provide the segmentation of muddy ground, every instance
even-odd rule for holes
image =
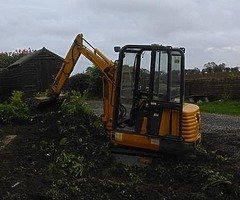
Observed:
[[[111,154],[110,147],[103,128],[97,115],[79,115],[69,116],[57,111],[45,113],[35,113],[28,121],[16,121],[10,124],[0,124],[0,199],[240,199],[240,118],[221,115],[202,114],[203,128],[202,126],[203,140],[202,145],[189,156],[179,156],[161,155],[148,165],[127,165],[116,160],[115,156]],[[97,103],[92,103],[98,108]]]

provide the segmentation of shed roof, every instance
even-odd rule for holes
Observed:
[[[24,56],[7,67],[8,68],[10,68],[14,66],[20,66],[32,59],[39,55],[40,54],[44,52],[44,53],[46,52],[54,56],[55,57],[60,58],[58,59],[64,60],[63,58],[56,54],[50,51],[44,47],[42,49],[35,51]]]

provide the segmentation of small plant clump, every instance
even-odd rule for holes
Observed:
[[[48,90],[44,90],[46,91],[38,92],[34,95],[36,96],[34,97],[47,97],[49,92]]]
[[[23,100],[23,92],[19,91],[14,91],[12,94],[11,98],[10,96],[10,100],[9,104],[6,100],[5,102],[0,104],[0,117],[1,121],[6,123],[10,123],[14,120],[24,120],[28,118],[30,114],[30,111],[27,105]]]
[[[49,171],[52,173],[60,173],[58,172],[65,174],[69,173],[75,176],[82,176],[82,175],[84,168],[84,157],[80,156],[77,156],[71,153],[67,153],[63,152],[57,159],[56,162],[52,163],[50,163],[49,167]]]
[[[68,98],[64,100],[60,107],[61,111],[69,115],[77,114],[79,113],[85,115],[90,115],[92,112],[90,108],[86,102],[86,96],[85,94],[81,94],[80,92],[73,91],[70,93],[72,93]]]
[[[201,175],[206,181],[203,186],[203,189],[205,189],[211,186],[214,186],[222,184],[228,184],[228,185],[232,184],[230,180],[232,177],[232,175],[228,174],[225,175],[220,173],[221,172],[212,169],[211,167],[207,166],[199,166],[198,168]]]

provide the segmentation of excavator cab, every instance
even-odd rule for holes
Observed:
[[[194,106],[189,109],[184,104],[184,58],[185,48],[173,48],[169,46],[155,45],[127,45],[120,49],[118,62],[115,101],[114,123],[113,124],[114,135],[113,139],[116,143],[134,147],[156,150],[170,149],[171,145],[174,152],[178,151],[178,146],[182,151],[186,143],[184,136],[188,139],[192,136],[191,141],[195,144],[199,138],[199,129],[197,119],[198,108]],[[185,132],[190,129],[191,134]],[[185,112],[183,112],[185,106]]]

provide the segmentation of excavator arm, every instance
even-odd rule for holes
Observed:
[[[99,68],[103,75],[103,109],[102,120],[106,127],[109,131],[112,127],[113,106],[114,96],[115,74],[116,68],[115,64],[102,53],[99,49],[95,48],[91,45],[83,38],[83,34],[78,34],[75,39],[69,50],[59,71],[56,76],[54,81],[50,88],[49,96],[53,98],[57,98],[61,92],[64,85],[68,79],[76,64],[81,55],[85,56],[89,60],[96,66]],[[91,48],[87,48],[84,44],[84,42],[88,44]]]
[[[63,63],[61,68],[56,77],[50,89],[50,95],[55,96],[53,97],[58,97],[58,96],[62,90],[63,87],[69,77],[75,66],[80,56],[82,55],[84,56],[100,69],[100,71],[104,74],[104,78],[106,78],[108,82],[112,83],[112,85],[114,81],[115,67],[114,63],[109,59],[98,49],[93,47],[83,38],[83,34],[78,34],[75,39],[66,56]],[[93,50],[90,49],[86,47],[83,43],[84,41],[91,46]]]

